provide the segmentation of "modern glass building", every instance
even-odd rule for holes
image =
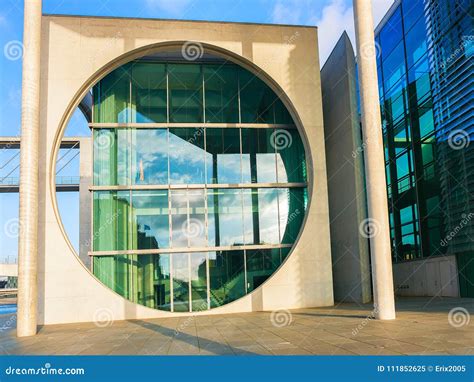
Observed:
[[[380,101],[383,125],[393,262],[400,263],[443,256],[455,256],[457,265],[460,295],[474,297],[474,146],[472,142],[474,135],[474,73],[473,69],[474,37],[473,25],[474,7],[472,0],[397,0],[376,30],[376,38]]]
[[[271,276],[288,255],[300,232],[308,202],[307,189],[308,176],[303,142],[289,113],[278,96],[257,76],[229,61],[207,54],[197,60],[188,61],[179,53],[169,52],[141,58],[119,67],[97,83],[93,89],[93,184],[92,266],[94,275],[104,284],[129,300],[149,307],[172,312],[190,312],[206,310],[225,305],[255,290]]]

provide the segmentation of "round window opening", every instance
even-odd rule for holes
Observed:
[[[92,134],[89,142],[93,165],[90,197],[91,219],[90,239],[80,244],[81,252],[87,251],[87,265],[101,282],[130,301],[160,310],[176,312],[202,311],[225,305],[250,293],[264,283],[285,260],[296,240],[302,226],[307,206],[307,171],[303,143],[295,124],[280,98],[257,76],[236,64],[217,56],[206,53],[191,62],[178,53],[167,52],[141,58],[123,65],[106,76],[92,88],[92,115],[88,125]]]

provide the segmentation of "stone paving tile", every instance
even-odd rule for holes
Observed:
[[[291,310],[291,321],[288,326],[278,327],[273,325],[270,312],[143,320],[115,321],[108,327],[100,328],[91,323],[84,323],[65,325],[54,325],[41,327],[36,337],[16,338],[14,329],[4,328],[6,322],[14,325],[13,315],[0,315],[0,354],[197,354],[208,355],[283,354],[474,354],[474,334],[472,324],[456,328],[449,325],[448,316],[450,309],[461,306],[474,314],[474,299],[451,299],[409,298],[397,300],[397,319],[392,321],[378,321],[371,319],[371,305],[339,304],[335,307]]]

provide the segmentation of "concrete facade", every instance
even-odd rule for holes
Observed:
[[[60,222],[54,187],[55,162],[61,138],[70,117],[91,86],[115,68],[133,59],[153,52],[180,49],[187,40],[197,41],[205,50],[225,57],[260,75],[284,101],[305,140],[310,182],[308,191],[310,200],[304,227],[289,257],[266,283],[252,293],[230,304],[208,311],[192,314],[212,314],[326,306],[333,305],[333,292],[325,150],[317,34],[317,29],[308,27],[176,21],[49,16],[43,16],[42,31],[41,88],[41,120],[40,153],[39,268],[38,277],[39,299],[39,324],[93,321],[104,314],[115,320],[123,319],[183,316],[191,313],[170,313],[151,309],[129,302],[104,286],[93,276],[75,253]]]
[[[452,255],[450,256],[440,256],[424,259],[399,263],[393,265],[395,292],[397,296],[428,296],[451,297],[460,297],[458,274],[456,256]]]
[[[321,75],[327,160],[331,239],[331,249],[333,262],[334,296],[336,301],[345,301],[365,303],[371,300],[370,272],[368,239],[361,234],[359,227],[367,217],[367,211],[364,178],[363,150],[359,117],[357,112],[355,58],[353,49],[348,36],[345,32],[339,40],[327,60],[321,71]]]

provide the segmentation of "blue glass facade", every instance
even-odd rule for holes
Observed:
[[[403,0],[395,3],[376,31],[375,39],[378,51],[377,61],[386,164],[393,261],[398,262],[439,255],[457,255],[461,295],[474,296],[474,145],[472,141],[474,129],[473,19],[473,2],[469,0]]]

